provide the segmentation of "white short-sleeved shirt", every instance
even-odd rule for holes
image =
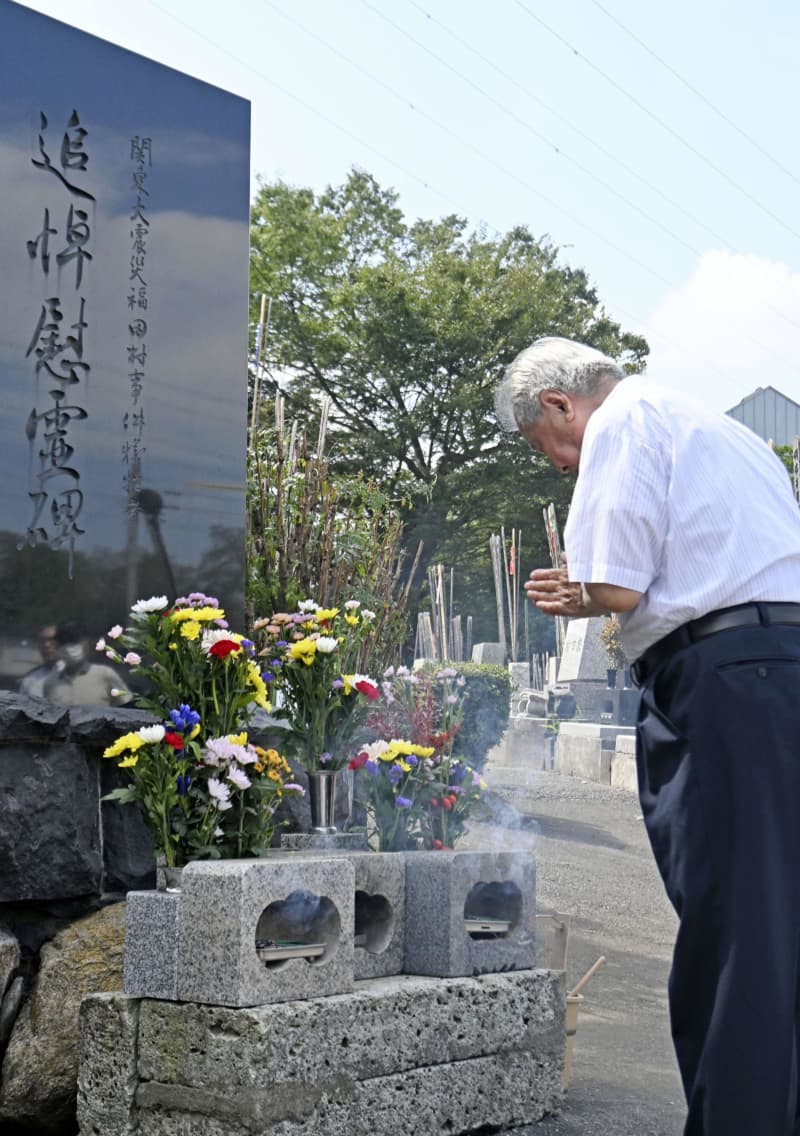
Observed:
[[[716,414],[681,393],[634,377],[622,380],[589,419],[583,440],[578,477],[563,538],[571,581],[609,583],[645,593],[636,608],[620,616],[622,644],[629,658],[637,658],[647,647],[683,623],[720,608],[755,600],[800,602],[800,514],[786,470],[774,452],[748,428],[725,415]]]

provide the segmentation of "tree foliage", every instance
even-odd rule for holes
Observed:
[[[494,613],[488,539],[502,524],[523,529],[531,559],[524,571],[547,558],[540,505],[553,498],[564,514],[571,488],[515,439],[503,437],[493,414],[493,389],[510,359],[541,334],[556,334],[582,340],[621,360],[628,370],[641,370],[648,348],[643,338],[626,333],[606,315],[585,272],[560,264],[558,247],[521,226],[498,236],[470,230],[459,216],[408,222],[399,210],[396,193],[381,187],[368,173],[353,171],[345,183],[320,195],[280,183],[262,185],[252,211],[252,293],[272,296],[272,322],[263,357],[271,383],[283,386],[295,417],[314,422],[322,395],[330,398],[329,455],[332,470],[374,479],[389,496],[412,501],[405,532],[409,546],[425,541],[425,562],[442,562],[455,568],[456,591],[463,614]],[[476,634],[492,639],[491,618],[485,629],[476,626]]]

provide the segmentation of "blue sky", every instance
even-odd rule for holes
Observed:
[[[408,217],[457,213],[493,232],[521,223],[560,246],[562,262],[586,269],[611,317],[651,340],[650,376],[689,391],[718,409],[727,409],[759,386],[772,385],[800,403],[800,165],[795,122],[800,99],[800,6],[793,0],[675,0],[669,5],[642,4],[640,0],[483,0],[140,0],[134,7],[101,0],[36,0],[27,6],[245,97],[252,102],[252,182],[277,178],[316,189],[343,181],[353,164],[365,168],[398,194]]]

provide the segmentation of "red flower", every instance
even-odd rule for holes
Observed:
[[[216,642],[209,648],[209,654],[215,657],[223,659],[232,653],[241,650],[240,644],[232,640],[227,640],[223,639]]]
[[[360,680],[354,684],[356,690],[367,697],[371,701],[376,701],[379,697],[379,689],[371,683],[365,680]]]
[[[178,733],[166,730],[163,741],[178,750],[184,749],[184,739],[182,735]]]
[[[369,754],[363,751],[351,759],[349,763],[349,769],[356,770],[363,767],[369,759]]]
[[[432,798],[430,802],[431,807],[434,808],[438,808],[440,803],[438,798]]]
[[[449,796],[442,799],[442,806],[447,810],[451,810],[453,805],[453,799]]]
[[[439,839],[433,839],[433,850],[443,850],[444,846],[443,842]]]

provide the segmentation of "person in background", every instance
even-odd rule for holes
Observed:
[[[55,638],[58,652],[58,661],[44,684],[43,698],[65,705],[124,705],[131,701],[132,694],[124,679],[110,666],[89,662],[87,640],[80,625],[74,621],[66,621],[57,625]]]
[[[19,689],[20,693],[28,697],[42,698],[45,684],[52,673],[58,658],[58,650],[56,642],[56,625],[48,625],[41,629],[38,636],[38,644],[42,663],[30,671],[20,680]]]
[[[639,794],[644,820],[660,873],[680,922],[669,985],[672,1034],[688,1106],[685,1136],[789,1136],[800,1131],[798,1106],[800,969],[800,513],[785,469],[766,444],[746,427],[676,391],[625,375],[613,360],[585,345],[550,336],[537,341],[510,364],[496,392],[496,409],[502,425],[517,430],[561,471],[577,477],[564,536],[566,565],[533,570],[525,593],[546,615],[582,617],[618,612],[622,643],[641,693],[636,739]]]

